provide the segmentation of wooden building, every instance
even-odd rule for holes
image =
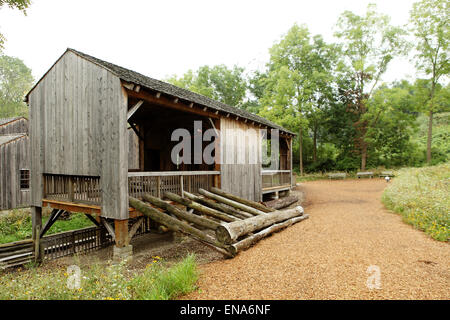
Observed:
[[[116,244],[119,248],[128,244],[128,220],[137,214],[128,206],[128,196],[140,197],[144,192],[159,196],[166,190],[180,194],[184,190],[195,193],[197,189],[218,186],[225,190],[248,199],[260,201],[263,193],[290,190],[292,178],[292,138],[294,134],[267,120],[251,113],[218,102],[203,96],[151,78],[71,49],[67,50],[25,97],[30,109],[31,169],[31,202],[35,229],[40,227],[42,206],[81,211],[98,215],[102,222],[114,224]],[[179,142],[171,141],[172,131],[180,128],[187,130],[194,138],[209,128],[221,133],[220,138],[214,139],[216,148],[214,158],[224,160],[209,164],[203,160],[191,164],[171,162],[171,150]],[[280,133],[280,170],[263,172],[261,162],[261,129],[278,129]],[[195,128],[195,121],[201,121],[202,129]]]
[[[30,178],[29,157],[30,153],[29,148],[28,125],[28,120],[23,117],[15,117],[17,118],[0,119],[0,210],[12,209],[14,208],[28,206],[30,198]]]

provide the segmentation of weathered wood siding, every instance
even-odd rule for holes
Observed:
[[[0,135],[10,134],[23,133],[28,133],[28,120],[25,118],[17,118],[19,119],[14,119],[9,122],[2,124],[0,124]]]
[[[29,205],[30,198],[30,194],[29,190],[21,190],[20,185],[20,169],[29,169],[29,139],[27,135],[9,142],[0,146],[0,210],[17,208]]]
[[[129,141],[128,146],[129,146],[128,159],[128,169],[131,170],[138,170],[139,168],[139,138],[134,131],[130,128],[128,130],[128,137]]]
[[[261,187],[262,189],[261,178],[261,146],[259,128],[243,122],[228,118],[221,118],[220,122],[221,140],[221,188],[226,191],[253,201],[260,201],[262,198]]]
[[[41,206],[43,191],[42,177],[44,173],[74,175],[99,176],[102,192],[102,215],[109,218],[124,219],[128,218],[127,179],[127,168],[128,140],[126,115],[127,111],[127,99],[119,78],[107,70],[80,57],[70,51],[65,53],[49,71],[29,95],[30,116],[31,170],[31,203],[35,206]]]

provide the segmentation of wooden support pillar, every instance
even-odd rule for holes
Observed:
[[[115,241],[117,247],[121,248],[129,245],[128,228],[128,219],[124,219],[126,220],[114,220]]]
[[[32,236],[34,248],[35,257],[35,261],[39,263],[40,262],[42,261],[43,257],[43,251],[42,242],[40,236],[40,235],[42,228],[42,208],[40,207],[33,206],[32,208],[31,206],[32,220]]]
[[[128,219],[123,220],[114,220],[115,245],[113,249],[113,262],[129,261],[133,260],[132,259],[132,246],[129,244],[130,240],[128,226]]]
[[[145,169],[145,139],[146,135],[143,126],[138,126],[139,130],[140,133],[143,138],[144,139],[139,139],[139,167],[141,171],[144,171]]]
[[[214,124],[216,131],[217,135],[215,139],[215,163],[214,170],[220,172],[221,170],[221,140],[220,123],[220,119],[216,119],[214,120]],[[214,176],[214,187],[219,188],[221,188],[221,175],[219,174]]]

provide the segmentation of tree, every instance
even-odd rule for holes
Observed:
[[[174,76],[166,80],[177,86],[203,95],[231,106],[239,107],[243,107],[245,103],[247,84],[244,74],[244,69],[235,65],[231,70],[224,65],[218,65],[212,67],[206,66],[202,66],[195,72],[191,70],[185,73],[182,77],[178,78]]]
[[[361,170],[365,170],[367,161],[368,150],[371,142],[366,138],[370,127],[376,126],[379,119],[379,112],[370,112],[368,102],[392,59],[396,56],[404,53],[405,43],[401,36],[405,34],[402,29],[389,25],[390,18],[386,15],[377,13],[375,4],[369,4],[367,11],[365,16],[359,16],[349,11],[345,11],[338,19],[336,35],[341,41],[343,57],[347,68],[347,77],[352,85],[345,93],[347,102],[347,112],[351,112],[356,116],[356,120],[353,124],[357,132],[354,142],[355,148],[361,156]]]
[[[283,38],[270,49],[271,58],[268,67],[268,75],[265,79],[265,90],[262,100],[263,108],[259,114],[266,117],[291,130],[299,130],[299,159],[300,173],[303,174],[303,154],[304,150],[303,145],[304,134],[307,133],[309,121],[313,126],[314,141],[316,142],[319,123],[320,110],[328,104],[330,96],[330,88],[332,81],[332,71],[334,47],[325,43],[321,36],[316,36],[312,38],[306,26],[294,25]],[[315,142],[314,151],[315,155],[317,146]]]
[[[24,101],[24,95],[31,89],[34,79],[33,79],[31,70],[20,59],[1,54],[0,59],[0,118],[3,118],[17,116],[28,116],[28,109]]]
[[[26,14],[26,10],[29,6],[31,4],[31,0],[0,0],[0,8],[5,5],[13,9],[15,8],[21,11],[25,14]],[[0,52],[4,47],[5,37],[0,32]]]
[[[414,4],[410,14],[410,21],[412,25],[412,30],[416,38],[416,64],[417,68],[429,77],[430,85],[422,111],[428,114],[427,151],[427,163],[431,165],[432,156],[431,147],[432,143],[433,115],[436,110],[435,106],[436,86],[443,77],[448,76],[450,69],[450,65],[448,59],[448,50],[450,14],[450,9],[448,5],[448,0],[423,0]]]

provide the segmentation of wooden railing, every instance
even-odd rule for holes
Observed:
[[[261,171],[262,175],[262,184],[263,192],[265,188],[266,189],[274,188],[279,187],[290,187],[291,185],[291,171],[289,170],[263,170]]]
[[[185,191],[193,193],[197,193],[199,188],[208,189],[214,186],[214,177],[220,175],[220,171],[168,171],[164,172],[128,172],[128,195],[138,198],[142,197],[146,193],[159,197],[163,196],[164,192],[169,191],[181,195]]]
[[[44,199],[92,204],[99,205],[101,204],[101,196],[100,177],[84,176],[59,175],[51,174],[44,174]]]

